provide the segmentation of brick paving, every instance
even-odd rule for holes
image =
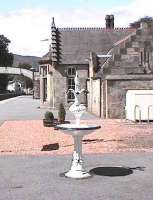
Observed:
[[[0,127],[0,154],[30,154],[34,155],[43,154],[59,155],[64,154],[71,154],[73,150],[73,140],[71,136],[65,134],[60,130],[56,130],[52,127],[44,127],[42,120],[25,120],[23,121],[5,121]],[[81,120],[85,123],[89,123],[101,125],[101,129],[97,130],[91,134],[87,135],[83,138],[83,153],[104,153],[131,152],[138,152],[142,151],[147,152],[153,152],[153,124],[136,124],[128,122],[117,120]]]

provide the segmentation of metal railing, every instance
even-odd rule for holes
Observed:
[[[136,114],[138,108],[139,116],[139,123],[141,123],[141,109],[139,105],[135,105],[134,112],[134,119],[135,123],[137,119],[136,118]]]
[[[153,108],[153,105],[149,105],[148,108],[148,124],[150,121],[150,109]]]

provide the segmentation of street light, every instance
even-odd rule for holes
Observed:
[[[34,75],[35,69],[36,68],[32,67],[30,69],[32,72],[32,76],[33,88],[33,100],[34,98]]]

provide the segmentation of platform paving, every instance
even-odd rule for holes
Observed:
[[[42,120],[23,120],[18,121],[6,121],[1,125],[0,130],[0,154],[31,154],[35,155],[46,154],[55,155],[68,154],[72,153],[73,149],[73,140],[71,136],[63,133],[62,130],[57,130],[52,127],[44,127]],[[117,120],[103,120],[98,119],[96,120],[82,120],[82,123],[89,124],[96,124],[101,126],[101,129],[95,130],[92,134],[86,135],[83,139],[83,153],[95,153],[128,152],[153,152],[153,124],[149,124],[139,125],[131,124]]]
[[[44,117],[44,113],[47,111],[52,111],[56,119],[58,116],[58,110],[49,108],[45,107],[47,106],[42,106],[39,99],[33,99],[32,96],[18,96],[20,97],[16,97],[9,99],[1,101],[0,102],[0,126],[4,121],[17,120],[30,120],[43,119]],[[93,115],[88,112],[86,112],[82,117],[82,119],[96,119],[97,117]],[[74,117],[72,113],[67,110],[66,115],[66,120],[74,119]]]

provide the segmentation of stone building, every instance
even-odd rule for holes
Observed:
[[[81,82],[81,87],[89,89],[89,93],[86,98],[82,96],[82,102],[88,104],[88,110],[100,117],[107,118],[119,118],[125,116],[126,96],[127,90],[138,90],[136,89],[146,90],[153,89],[153,78],[152,74],[153,70],[153,55],[152,51],[153,43],[153,29],[151,25],[146,23],[141,23],[141,27],[139,29],[125,28],[114,28],[114,15],[107,15],[105,19],[106,21],[106,28],[57,28],[53,18],[51,29],[51,43],[49,52],[41,59],[39,68],[40,74],[40,98],[42,102],[54,108],[58,107],[59,103],[63,103],[66,105],[73,101],[74,97],[72,93],[67,94],[68,88],[74,88],[74,80],[75,72],[77,69]]]
[[[130,111],[127,109],[131,109],[131,117],[128,119],[135,120],[140,119],[148,120],[149,110],[150,109],[153,118],[153,100],[152,96],[153,90],[153,24],[144,22],[142,22],[140,29],[132,30],[126,37],[114,44],[112,50],[111,48],[107,54],[111,57],[105,58],[98,58],[98,55],[94,53],[91,53],[90,58],[90,76],[88,83],[88,87],[90,91],[88,95],[88,109],[95,114],[104,118],[128,118],[126,114]],[[133,103],[132,96],[129,102],[128,97],[129,92],[135,96],[134,102]],[[97,65],[97,59],[99,63]]]

